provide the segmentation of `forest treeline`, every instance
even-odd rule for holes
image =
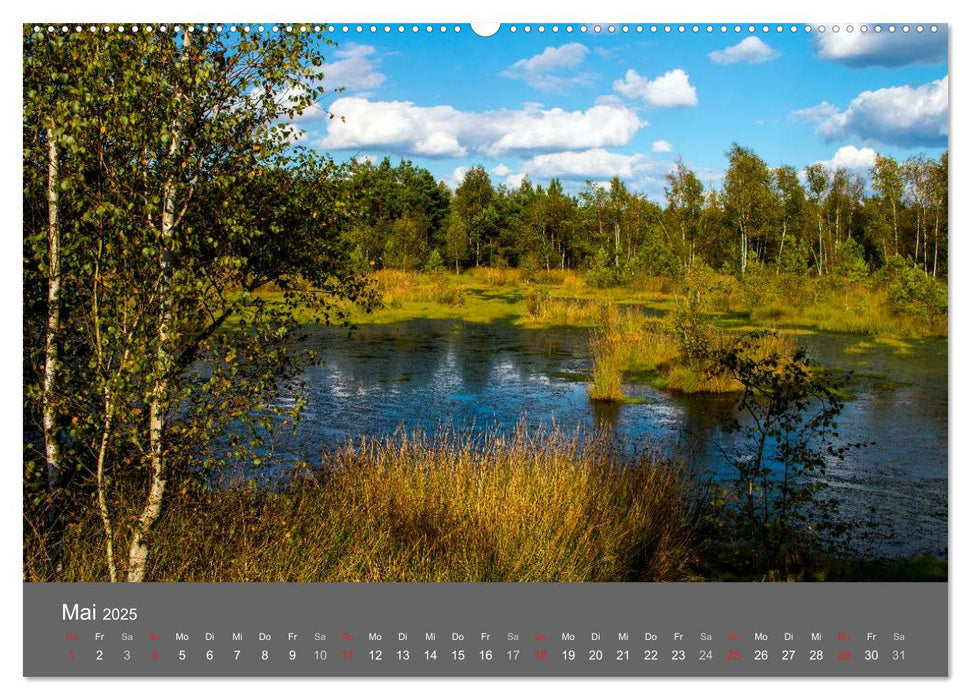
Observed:
[[[896,258],[932,277],[946,278],[948,266],[948,152],[936,160],[918,154],[902,162],[879,154],[867,176],[818,162],[799,170],[790,166],[770,167],[754,150],[735,144],[727,151],[728,166],[721,189],[708,188],[684,162],[679,161],[666,176],[664,203],[659,204],[631,189],[617,176],[608,185],[588,181],[578,195],[567,194],[557,178],[544,187],[525,178],[517,188],[495,187],[483,166],[469,168],[454,192],[425,169],[408,162],[352,160],[342,178],[348,210],[342,231],[358,260],[370,266],[429,271],[445,266],[456,269],[483,266],[534,269],[584,269],[601,285],[623,282],[637,274],[678,276],[699,261],[718,271],[744,275],[753,266],[781,272],[858,277],[887,266]]]

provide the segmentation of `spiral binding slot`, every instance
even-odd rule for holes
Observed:
[[[227,30],[231,33],[272,33],[285,32],[341,34],[389,33],[410,34],[441,34],[471,31],[480,36],[491,36],[467,25],[413,25],[288,24],[283,25],[233,24],[163,25],[143,24],[95,25],[33,25],[35,33],[63,34],[88,32],[119,33],[179,33],[183,31],[208,33],[212,31],[219,33]],[[783,24],[765,25],[692,25],[602,24],[546,24],[526,25],[509,24],[500,26],[497,33],[575,33],[611,34],[650,33],[678,34],[723,33],[750,34],[791,33],[860,32],[919,33],[940,31],[937,25],[812,25]]]

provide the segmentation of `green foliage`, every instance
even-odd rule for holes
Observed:
[[[437,248],[433,248],[426,258],[423,268],[423,272],[430,273],[434,273],[442,271],[444,269],[445,263],[440,252]]]
[[[732,222],[739,240],[738,255],[738,271],[744,274],[747,270],[753,244],[765,236],[771,220],[774,201],[772,196],[770,173],[765,162],[750,149],[744,148],[734,143],[732,147],[726,155],[729,161],[724,183],[724,203],[727,216]]]
[[[404,216],[395,220],[391,226],[391,231],[386,241],[383,261],[386,266],[404,270],[416,270],[425,258],[425,242],[427,233],[420,221],[409,216]]]
[[[925,320],[932,320],[934,316],[946,315],[948,305],[947,288],[936,280],[928,276],[924,271],[906,263],[901,257],[897,256],[890,261],[885,269],[881,271],[880,279],[886,286],[889,301],[895,313],[904,316],[908,315]]]
[[[788,240],[777,258],[777,267],[778,271],[786,273],[805,274],[810,265],[811,253],[809,243],[804,240],[797,239],[795,240]]]
[[[862,245],[853,239],[849,238],[836,244],[833,257],[830,263],[830,269],[831,273],[847,280],[852,283],[862,283],[868,278],[869,272],[868,266],[864,258],[864,250]]]
[[[640,247],[631,266],[639,274],[667,277],[676,277],[681,273],[682,269],[677,256],[671,248],[665,245],[661,238],[653,235],[648,235]]]
[[[54,137],[59,156],[55,185],[60,192],[57,210],[67,243],[61,250],[64,297],[60,334],[63,364],[53,402],[63,428],[57,437],[73,474],[97,473],[93,497],[76,499],[74,507],[109,500],[112,484],[133,473],[149,481],[132,518],[101,509],[107,540],[132,528],[131,575],[138,579],[145,544],[163,507],[167,480],[180,469],[221,468],[242,460],[256,463],[273,424],[298,417],[302,405],[292,377],[307,358],[289,349],[289,336],[296,327],[295,309],[318,324],[339,320],[336,298],[370,303],[370,293],[334,223],[346,211],[337,183],[341,168],[317,154],[292,148],[288,130],[276,124],[294,119],[321,96],[322,40],[304,33],[173,33],[35,35],[28,26],[25,30],[24,189],[25,308],[44,307],[48,249],[44,215],[54,206],[44,196],[51,177],[44,158]],[[36,435],[37,412],[31,405],[45,349],[38,328],[25,332],[25,432]],[[273,304],[254,292],[271,284],[281,295]],[[272,400],[283,389],[296,397],[288,407]]]
[[[625,271],[614,266],[611,256],[605,249],[599,248],[586,273],[586,282],[596,288],[607,288],[624,284],[628,279]]]
[[[388,157],[377,163],[352,160],[341,176],[342,198],[347,215],[338,224],[354,246],[358,246],[375,264],[404,269],[416,269],[422,265],[427,248],[444,238],[448,218],[450,194],[444,186],[436,182],[429,171],[403,159],[394,167]]]
[[[843,407],[838,388],[846,381],[822,375],[800,350],[790,357],[778,352],[758,352],[758,348],[770,334],[764,332],[741,337],[715,355],[711,371],[731,375],[743,388],[737,402],[740,416],[731,420],[728,429],[742,440],[729,462],[738,474],[733,488],[726,495],[726,502],[736,540],[736,555],[742,559],[742,569],[786,580],[808,564],[815,555],[838,542],[845,546],[846,527],[836,517],[837,501],[827,489],[826,474],[829,461],[842,459],[850,446],[838,446],[838,419]]]

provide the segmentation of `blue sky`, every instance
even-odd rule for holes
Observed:
[[[804,166],[822,160],[864,173],[875,151],[901,158],[920,151],[935,157],[946,147],[948,130],[947,31],[943,25],[936,31],[889,32],[887,27],[824,32],[756,27],[698,32],[629,27],[629,31],[564,29],[503,25],[494,37],[478,37],[464,24],[461,31],[404,31],[350,27],[346,34],[340,25],[326,35],[338,45],[326,48],[326,88],[344,87],[296,122],[305,132],[302,142],[343,160],[352,157],[411,159],[454,187],[466,167],[479,163],[489,170],[496,185],[515,186],[524,175],[541,184],[556,176],[573,192],[587,179],[604,182],[616,173],[635,189],[657,199],[663,196],[663,176],[680,157],[707,183],[717,187],[726,166],[724,154],[734,141],[754,149],[772,165]],[[345,119],[327,120],[327,110]]]

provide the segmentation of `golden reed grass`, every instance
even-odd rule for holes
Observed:
[[[699,561],[699,527],[703,498],[684,468],[655,455],[625,460],[599,440],[578,441],[559,432],[531,433],[522,427],[513,434],[400,434],[385,440],[365,439],[325,456],[321,468],[296,475],[282,488],[270,489],[241,485],[207,489],[187,482],[174,488],[153,540],[149,577],[157,581],[673,581],[689,580]],[[95,508],[89,507],[65,529],[60,572],[54,573],[46,560],[42,531],[29,523],[25,530],[25,580],[105,581],[104,542]],[[127,518],[122,498],[115,498],[114,511]],[[122,541],[115,551],[126,551]]]

